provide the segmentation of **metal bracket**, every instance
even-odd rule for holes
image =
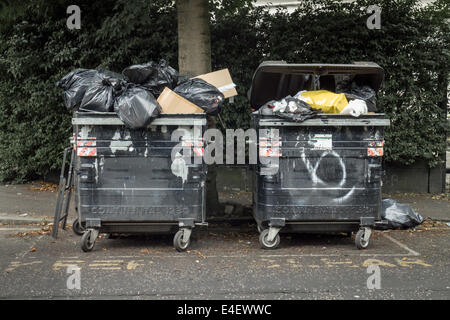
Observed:
[[[97,238],[99,234],[99,230],[97,229],[91,229],[90,237],[89,241],[90,239],[90,242],[94,242]]]
[[[373,226],[375,223],[375,218],[373,217],[361,217],[360,220],[360,225],[363,227],[369,226]]]
[[[380,180],[381,176],[381,168],[382,168],[381,164],[369,164],[368,167],[368,175],[367,182],[370,183],[377,182]]]
[[[101,226],[101,221],[100,219],[90,218],[86,218],[86,228],[100,228]]]
[[[187,243],[188,242],[192,232],[192,229],[190,228],[182,228],[183,233],[182,240],[183,243]]]
[[[181,218],[179,219],[178,220],[180,229],[181,228],[193,228],[195,225],[194,219],[190,218]]]
[[[269,242],[273,242],[275,238],[281,229],[281,227],[270,227],[269,230],[267,237],[267,241]]]
[[[375,221],[375,225],[384,226],[388,225],[388,220],[378,220],[380,221]]]
[[[285,226],[286,224],[285,219],[283,218],[272,218],[271,220],[270,218],[269,226],[272,227],[276,227],[281,228]]]
[[[364,230],[363,240],[366,242],[368,242],[370,238],[372,230],[370,229],[372,228],[365,227],[363,228]]]

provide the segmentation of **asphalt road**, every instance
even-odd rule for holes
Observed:
[[[81,251],[78,237],[69,230],[60,232],[60,236],[56,241],[48,235],[41,235],[31,232],[41,229],[35,226],[0,226],[0,299],[64,299],[68,298],[91,299],[298,299],[450,299],[450,229],[445,224],[412,232],[404,231],[375,232],[372,236],[370,248],[361,252],[356,249],[352,240],[344,235],[294,235],[282,234],[280,249],[272,251],[260,250],[255,225],[235,227],[221,225],[195,230],[193,242],[188,252],[178,253],[172,246],[172,236],[123,236],[118,239],[109,239],[105,236],[98,240],[93,252],[85,253]],[[368,265],[377,265],[380,274],[376,281],[373,277],[379,272],[368,269]],[[382,288],[368,289],[368,279]],[[77,281],[73,278],[79,275],[80,289],[76,288]]]

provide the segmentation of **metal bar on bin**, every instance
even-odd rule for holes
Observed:
[[[390,119],[329,119],[319,119],[309,119],[302,122],[292,122],[284,120],[272,119],[262,119],[258,122],[260,126],[284,126],[288,124],[290,126],[390,126]]]
[[[63,159],[62,164],[60,175],[60,180],[58,188],[57,204],[56,204],[54,220],[52,231],[52,236],[53,238],[57,238],[57,236],[62,208],[64,197],[65,188],[66,184],[66,180],[64,176],[65,172],[65,164],[67,156],[67,152],[70,148],[70,147],[64,149]]]
[[[64,205],[63,216],[61,217],[62,223],[62,229],[65,230],[66,226],[67,219],[69,212],[70,203],[72,191],[73,183],[73,171],[74,153],[75,149],[72,149],[71,154],[69,169],[67,181],[67,183],[65,187],[65,190],[67,190],[67,195],[68,196],[64,197],[65,201]]]
[[[206,119],[184,118],[173,118],[175,119],[167,118],[155,118],[148,126],[161,125],[196,125],[201,126],[206,125]],[[85,118],[72,118],[72,125],[125,125],[120,119],[116,117],[100,118],[90,117]]]

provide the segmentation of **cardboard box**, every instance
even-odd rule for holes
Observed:
[[[227,98],[238,95],[235,88],[235,84],[234,84],[228,69],[223,69],[221,70],[201,75],[194,77],[195,78],[199,78],[215,86],[224,94],[225,98]]]
[[[203,113],[204,110],[177,94],[173,91],[166,87],[157,100],[161,107],[163,113],[176,114]],[[215,86],[224,94],[225,98],[236,96],[237,92],[234,84],[228,69],[224,69],[217,71],[197,76],[194,78],[199,78]]]
[[[162,113],[177,114],[204,113],[204,110],[189,101],[185,99],[166,87],[158,98],[157,100],[160,105],[162,109]]]

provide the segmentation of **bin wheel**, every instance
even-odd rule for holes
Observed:
[[[366,249],[369,246],[370,240],[364,240],[365,229],[360,229],[356,234],[355,239],[355,243],[356,247],[360,250],[362,249]]]
[[[173,242],[174,246],[177,251],[182,252],[186,250],[190,244],[190,237],[187,242],[183,242],[182,240],[184,231],[180,230],[175,234]]]
[[[88,230],[86,231],[85,231],[81,239],[81,247],[84,252],[88,252],[93,250],[95,243],[95,238],[92,242],[91,239],[92,230]]]
[[[78,219],[75,219],[72,225],[72,229],[75,234],[79,236],[83,235],[85,231],[84,232],[84,228],[82,228],[81,224],[80,224]]]
[[[279,246],[280,242],[280,236],[278,233],[272,242],[269,242],[267,239],[269,233],[269,229],[265,229],[260,233],[259,240],[260,244],[263,249],[275,249]]]

